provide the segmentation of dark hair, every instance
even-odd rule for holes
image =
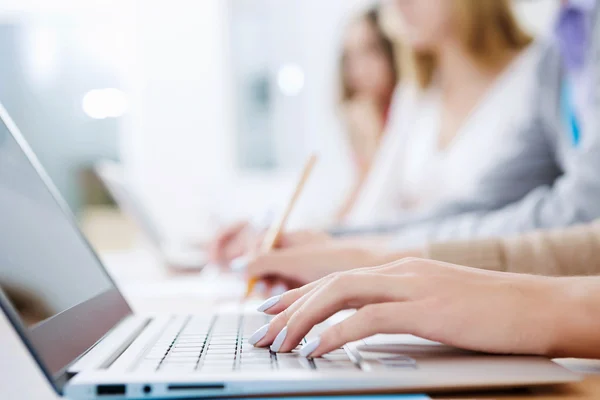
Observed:
[[[393,75],[393,81],[397,82],[399,78],[398,64],[396,58],[396,52],[394,44],[384,31],[380,23],[380,6],[375,6],[356,18],[354,22],[365,21],[369,23],[369,24],[376,34],[385,58],[389,65]],[[340,87],[341,85],[340,101],[343,103],[353,98],[354,94],[346,81],[345,64],[346,55],[344,49],[340,58],[339,65]]]

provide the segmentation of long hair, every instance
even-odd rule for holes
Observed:
[[[395,46],[391,39],[386,34],[381,26],[379,12],[381,7],[375,7],[368,10],[363,14],[357,17],[353,22],[366,21],[376,34],[378,41],[380,47],[393,75],[393,81],[397,83],[399,76]],[[344,51],[340,57],[339,66],[339,72],[341,92],[339,101],[343,104],[353,99],[356,94],[347,82],[346,63],[346,55]]]
[[[472,56],[483,65],[492,66],[502,61],[506,50],[521,50],[525,48],[532,42],[532,38],[518,23],[511,6],[509,0],[446,0],[453,1],[454,15],[459,37]],[[401,59],[408,75],[415,80],[420,88],[427,88],[432,82],[437,66],[436,56],[430,52],[416,51],[403,47],[403,55]]]

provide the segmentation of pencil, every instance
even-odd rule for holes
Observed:
[[[271,224],[266,233],[259,249],[259,254],[264,254],[270,252],[277,244],[279,240],[291,213],[305,186],[311,174],[318,159],[317,154],[312,154],[306,162],[299,180],[296,185],[293,193],[287,203],[285,208],[279,217]],[[246,299],[253,293],[255,286],[258,282],[257,278],[252,277],[248,280],[246,292]]]

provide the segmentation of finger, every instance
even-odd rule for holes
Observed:
[[[257,255],[254,259],[250,261],[247,267],[247,274],[252,277],[275,276],[283,280],[289,280],[307,283],[312,281],[315,274],[309,272],[307,266],[320,264],[320,255],[305,248],[293,248],[281,250],[273,251],[266,254]]]
[[[258,347],[264,347],[272,344],[275,339],[286,326],[290,318],[316,291],[330,282],[344,275],[367,273],[378,269],[380,267],[370,267],[356,270],[349,272],[335,273],[300,288],[289,291],[280,296],[276,296],[269,299],[258,307],[258,311],[277,316],[272,320],[270,324],[260,329],[251,336],[250,343]]]
[[[233,237],[237,236],[240,232],[246,228],[248,224],[244,221],[233,224],[228,227],[219,234],[215,242],[218,247],[221,247],[228,241]]]
[[[324,278],[323,280],[315,282],[302,288],[290,291],[285,293],[281,296],[274,297],[268,300],[259,307],[259,311],[268,310],[272,314],[272,310],[279,309],[281,310],[271,322],[254,333],[249,339],[250,344],[259,347],[265,347],[271,345],[275,339],[286,325],[290,315],[298,309],[311,294],[315,290],[325,283],[329,278]]]
[[[297,232],[285,233],[280,237],[276,247],[284,248],[300,246],[310,244],[327,242],[326,241],[331,238],[326,234],[321,232],[309,231],[295,231]]]
[[[358,269],[346,272],[340,272],[331,274],[316,281],[295,289],[289,290],[280,296],[273,296],[258,307],[258,311],[271,315],[277,315],[295,303],[296,306],[302,305],[297,301],[304,296],[315,289],[344,274],[353,274],[375,272],[382,267],[366,267],[364,268]]]
[[[289,290],[279,295],[276,295],[267,300],[256,309],[260,312],[263,312],[270,315],[275,315],[280,313],[295,303],[306,294],[312,291],[316,287],[320,286],[325,280],[331,279],[329,276],[320,280],[316,281],[296,289]]]
[[[302,347],[300,354],[305,357],[318,357],[340,348],[348,343],[356,341],[378,334],[414,334],[418,329],[419,324],[424,323],[428,317],[422,310],[419,302],[393,302],[369,305],[358,310],[355,314],[335,325],[328,328],[320,335]]]
[[[377,274],[359,273],[342,274],[315,290],[297,310],[290,315],[290,309],[286,310],[289,317],[288,323],[275,340],[272,347],[272,351],[285,352],[293,350],[315,325],[323,322],[337,312],[346,309],[359,308],[367,304],[404,301],[409,300],[411,296],[420,285],[418,277],[410,275],[402,276],[384,276]]]
[[[226,248],[228,243],[243,230],[247,226],[247,222],[242,221],[234,224],[228,227],[219,233],[216,238],[213,242],[209,247],[209,252],[211,259],[220,262],[225,258],[225,254]]]

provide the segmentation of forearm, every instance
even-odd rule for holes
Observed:
[[[557,318],[550,350],[548,355],[552,357],[567,357],[600,359],[600,277],[589,277],[585,278],[557,278],[557,296],[563,299],[560,308],[540,311],[555,314]]]

